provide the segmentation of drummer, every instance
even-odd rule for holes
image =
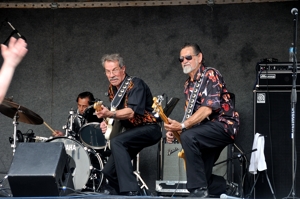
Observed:
[[[76,99],[77,105],[77,109],[75,113],[73,116],[74,120],[72,126],[70,123],[70,114],[69,116],[67,125],[67,129],[72,129],[71,135],[72,133],[76,138],[78,135],[79,130],[84,124],[92,122],[96,122],[101,123],[103,119],[99,119],[95,114],[94,116],[95,109],[94,111],[93,104],[95,103],[95,99],[92,93],[88,91],[86,91],[79,94]],[[66,135],[63,132],[56,130],[52,134],[53,137],[64,136]]]

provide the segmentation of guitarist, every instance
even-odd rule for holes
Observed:
[[[167,131],[166,138],[168,142],[172,142],[174,138],[173,132],[177,131],[181,132],[180,137],[186,160],[187,188],[190,193],[189,197],[207,198],[210,195],[219,195],[226,192],[226,182],[224,177],[212,175],[212,169],[222,150],[228,145],[234,143],[234,139],[239,129],[239,115],[235,110],[233,102],[227,90],[225,82],[219,71],[213,68],[207,68],[204,64],[204,58],[200,48],[197,44],[190,43],[186,43],[181,49],[179,58],[184,74],[188,74],[189,76],[185,83],[184,93],[186,101],[185,110],[186,110],[183,122],[179,122],[168,118],[169,123],[164,123],[164,127]],[[199,87],[195,86],[198,82]]]
[[[142,79],[135,77],[130,77],[126,72],[126,67],[122,57],[118,54],[110,54],[102,56],[102,64],[109,82],[108,95],[112,105],[116,105],[115,109],[111,110],[103,106],[95,112],[98,118],[111,118],[118,119],[125,130],[124,130],[110,140],[111,155],[109,158],[102,171],[105,177],[109,180],[109,185],[118,193],[116,194],[131,196],[139,195],[139,187],[136,177],[133,172],[133,166],[131,160],[135,158],[140,151],[144,148],[158,143],[162,136],[161,128],[157,120],[152,113],[152,103],[153,96],[147,84]],[[106,122],[102,122],[100,125],[102,132],[106,132],[107,128]],[[115,193],[108,189],[103,191],[106,193],[108,192]],[[128,84],[122,84],[125,80]]]

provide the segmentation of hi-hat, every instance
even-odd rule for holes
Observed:
[[[43,120],[39,115],[28,109],[22,106],[17,104],[18,103],[13,102],[8,99],[4,99],[2,103],[1,105],[0,103],[0,112],[8,117],[13,118],[14,118],[15,114],[17,117],[17,121],[30,124],[34,124],[38,125],[39,124],[43,124]]]

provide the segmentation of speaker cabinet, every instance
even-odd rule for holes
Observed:
[[[258,90],[254,92],[254,134],[257,132],[261,134],[266,135],[265,140],[265,155],[267,166],[267,172],[274,190],[277,198],[282,198],[289,195],[292,185],[292,170],[293,160],[292,156],[293,146],[292,147],[293,140],[291,136],[291,91],[285,90]],[[260,175],[257,183],[255,187],[255,194],[256,198],[273,198],[267,180],[264,175]],[[296,105],[296,121],[295,123],[296,127],[294,137],[294,143],[300,143],[300,134],[298,135],[300,131],[300,118],[299,120],[300,112],[300,105]],[[298,169],[297,170],[296,180],[300,179],[299,167],[296,163]],[[299,145],[295,150],[296,155],[299,154]],[[298,91],[297,92],[298,100],[300,96]]]
[[[63,185],[73,189],[74,187],[67,163],[68,157],[65,150],[64,144],[59,142],[49,143],[32,143],[19,143],[16,149],[11,166],[8,173],[8,180],[13,197],[31,196],[56,196],[67,195],[69,191],[61,191],[60,189]]]
[[[170,144],[165,142],[165,140],[163,140],[162,151],[163,151],[162,155],[162,162],[163,160],[162,169],[162,179],[165,181],[186,181],[186,172],[184,166],[184,161],[182,158],[178,158],[178,152],[180,152],[182,148],[180,143],[174,143]],[[226,146],[221,154],[219,158],[216,162],[216,166],[213,167],[213,173],[217,175],[223,176],[226,178],[227,169],[227,165],[228,163],[226,162],[228,154],[228,150]]]
[[[163,171],[162,176],[163,174],[163,180],[176,181],[186,181],[186,173],[184,167],[184,161],[183,159],[178,157],[178,152],[180,152],[182,148],[181,145],[182,144],[177,143],[169,144],[165,143],[164,145],[163,156]]]
[[[173,195],[171,196],[177,195],[177,196],[190,194],[186,188],[186,172],[184,166],[184,160],[178,157],[178,152],[181,152],[182,147],[180,143],[171,143],[173,144],[166,143],[165,138],[161,140],[160,147],[160,151],[158,164],[158,168],[159,174],[158,179],[156,182],[156,190],[158,195]],[[225,147],[215,165],[213,168],[213,174],[225,177],[226,179],[226,174],[231,176],[231,171],[229,171],[227,166],[229,162],[227,160],[229,149],[231,147]]]

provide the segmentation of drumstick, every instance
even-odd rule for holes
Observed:
[[[52,131],[52,133],[56,133],[55,130],[53,130],[45,121],[43,122],[46,126],[47,127],[51,130],[49,131]]]

